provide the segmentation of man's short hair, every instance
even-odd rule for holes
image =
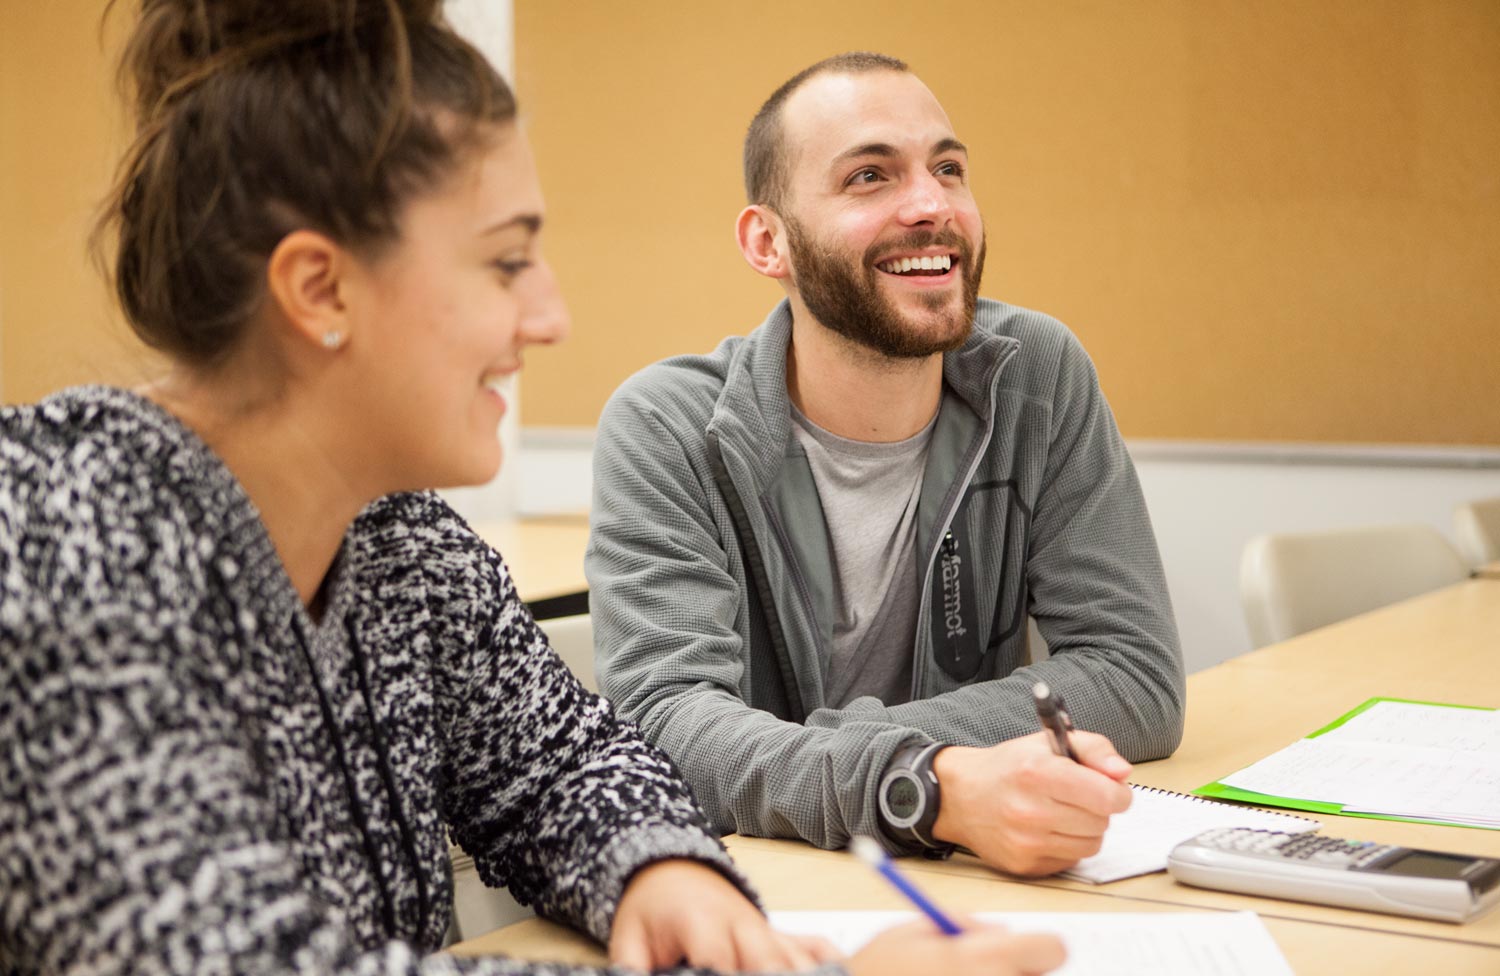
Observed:
[[[827,58],[804,69],[782,84],[763,104],[751,122],[745,140],[743,154],[744,177],[748,202],[779,209],[787,189],[789,167],[784,143],[781,110],[787,99],[808,80],[818,75],[832,72],[853,74],[881,70],[904,72],[911,70],[905,61],[875,52],[854,51]]]

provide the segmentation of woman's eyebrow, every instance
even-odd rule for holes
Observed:
[[[479,232],[481,236],[488,236],[505,230],[515,226],[525,227],[530,233],[535,234],[539,231],[542,225],[542,217],[537,214],[527,213],[508,218],[498,222]]]

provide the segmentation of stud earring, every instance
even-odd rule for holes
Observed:
[[[335,350],[341,347],[344,341],[344,337],[343,333],[335,329],[330,329],[324,333],[321,340],[324,347],[330,350]]]

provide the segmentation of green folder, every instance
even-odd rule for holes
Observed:
[[[1437,819],[1402,817],[1382,814],[1350,811],[1346,813],[1340,803],[1276,796],[1241,789],[1216,781],[1193,790],[1194,794],[1208,798],[1226,800],[1326,814],[1418,823],[1424,823],[1485,829],[1500,829],[1481,824],[1459,823]],[[1486,711],[1496,710],[1480,706],[1471,706],[1397,698],[1373,697],[1304,738],[1315,738],[1339,727],[1380,702],[1395,702]]]

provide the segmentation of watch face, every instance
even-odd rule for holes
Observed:
[[[913,821],[918,813],[921,801],[920,791],[914,779],[908,776],[901,776],[890,783],[886,795],[886,806],[893,819],[900,821]]]

